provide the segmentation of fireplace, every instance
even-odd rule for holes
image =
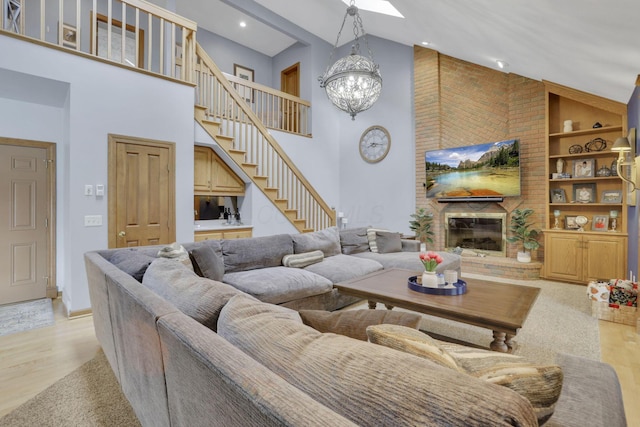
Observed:
[[[453,249],[457,247],[464,249],[468,249],[496,256],[506,256],[506,213],[475,213],[445,212],[445,247],[448,249]]]

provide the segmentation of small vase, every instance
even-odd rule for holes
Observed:
[[[428,271],[424,271],[422,275],[422,286],[427,287],[433,288],[437,288],[438,286],[438,278],[435,272]]]

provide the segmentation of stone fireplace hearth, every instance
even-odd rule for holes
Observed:
[[[449,250],[457,247],[481,252],[489,255],[505,257],[507,253],[506,228],[507,213],[461,212],[444,212],[445,249]]]

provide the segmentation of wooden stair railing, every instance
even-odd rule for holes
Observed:
[[[200,45],[196,44],[196,62],[195,66],[196,98],[195,118],[210,135],[229,156],[238,165],[295,227],[300,233],[323,229],[336,224],[336,213],[325,202],[294,164],[246,102]]]

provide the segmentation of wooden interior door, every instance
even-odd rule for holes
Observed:
[[[146,140],[121,136],[109,135],[109,186],[111,190],[109,200],[109,247],[130,247],[173,243],[175,238],[175,147],[173,143]]]
[[[300,97],[300,64],[299,62],[281,71],[281,91],[296,97]],[[296,132],[298,128],[298,109],[297,104],[289,103],[285,102],[281,107],[281,115],[283,122],[281,125],[283,129]]]
[[[6,145],[2,142],[0,148],[0,305],[48,297],[47,290],[49,277],[50,247],[48,234],[50,208],[49,203],[49,195],[48,152],[47,148],[28,146]]]

